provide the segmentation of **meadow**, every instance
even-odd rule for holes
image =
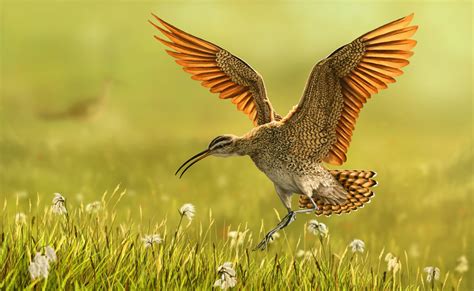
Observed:
[[[237,289],[253,290],[312,289],[472,290],[474,286],[473,220],[472,55],[472,4],[468,2],[366,3],[357,2],[243,3],[198,2],[190,4],[176,2],[4,1],[1,7],[0,199],[2,212],[0,218],[0,289],[107,289],[211,289],[219,278],[218,267],[231,261]],[[328,217],[300,216],[262,253],[252,249],[285,212],[269,180],[246,158],[206,158],[179,179],[173,173],[185,159],[206,147],[211,139],[222,133],[243,134],[252,127],[247,117],[205,90],[180,70],[152,37],[154,30],[146,23],[151,11],[192,33],[219,44],[250,63],[264,76],[271,101],[281,115],[298,101],[310,69],[316,61],[357,36],[387,21],[415,12],[414,23],[420,25],[414,57],[396,84],[372,98],[361,113],[348,154],[348,162],[339,168],[376,170],[379,185],[370,204],[352,214]],[[47,119],[40,113],[57,112],[83,100],[100,96],[105,80],[111,80],[111,88],[94,114]],[[46,245],[54,249],[58,259],[50,261],[48,278],[31,279],[29,268],[37,252],[44,254]],[[66,200],[67,215],[52,213],[52,199],[58,191]],[[311,233],[307,227],[312,218],[324,223],[330,231],[326,237]],[[191,221],[177,211],[185,202],[196,206],[196,214]],[[440,278],[428,281],[424,268],[430,266],[440,268]],[[364,252],[353,252],[350,243],[357,238],[365,243]],[[159,233],[161,239],[146,245],[145,237]],[[396,272],[387,257],[388,252],[398,259]]]

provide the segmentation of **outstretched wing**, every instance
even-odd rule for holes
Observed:
[[[363,106],[371,96],[395,81],[394,77],[399,76],[404,72],[400,69],[409,63],[407,59],[414,54],[411,50],[416,44],[415,40],[409,39],[417,30],[418,26],[409,26],[414,14],[408,16],[389,23],[367,33],[335,51],[325,59],[321,61],[313,68],[301,100],[295,109],[286,116],[283,121],[292,130],[298,132],[299,138],[303,139],[312,156],[325,162],[336,165],[342,165],[346,160],[346,155],[358,115]]]
[[[236,105],[238,109],[248,115],[255,125],[261,125],[269,122],[273,120],[280,120],[281,118],[273,109],[270,102],[266,96],[266,91],[263,80],[260,75],[242,60],[216,45],[189,34],[164,21],[155,15],[151,14],[165,27],[163,28],[150,21],[150,23],[169,39],[169,42],[157,36],[154,37],[162,43],[173,50],[165,50],[170,55],[175,58],[177,63],[183,67],[184,71],[192,74],[192,79],[200,81],[203,86],[209,88],[212,93],[219,93],[220,99],[230,99]]]

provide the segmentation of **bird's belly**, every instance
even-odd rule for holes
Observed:
[[[274,184],[288,192],[297,193],[301,193],[301,192],[296,179],[295,174],[282,167],[265,167],[261,169]]]
[[[320,184],[325,184],[326,181],[325,176],[326,170],[318,163],[312,163],[300,160],[288,163],[288,161],[280,161],[276,163],[257,161],[253,160],[260,170],[265,173],[270,180],[276,185],[282,189],[297,194],[304,194],[306,188],[317,189]]]

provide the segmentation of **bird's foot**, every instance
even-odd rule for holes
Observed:
[[[294,221],[296,218],[296,212],[294,211],[290,211],[277,225],[277,226],[266,234],[264,238],[254,249],[254,251],[257,250],[265,250],[268,244],[272,239],[273,241],[273,235],[280,230],[284,228]]]

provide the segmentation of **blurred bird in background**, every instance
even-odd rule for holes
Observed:
[[[97,96],[89,98],[84,99],[72,104],[63,110],[50,110],[52,109],[38,111],[38,117],[44,120],[63,120],[67,119],[88,120],[93,118],[97,116],[105,109],[106,102],[109,97],[112,86],[114,82],[112,79],[107,79],[103,81],[102,87],[100,92]]]

